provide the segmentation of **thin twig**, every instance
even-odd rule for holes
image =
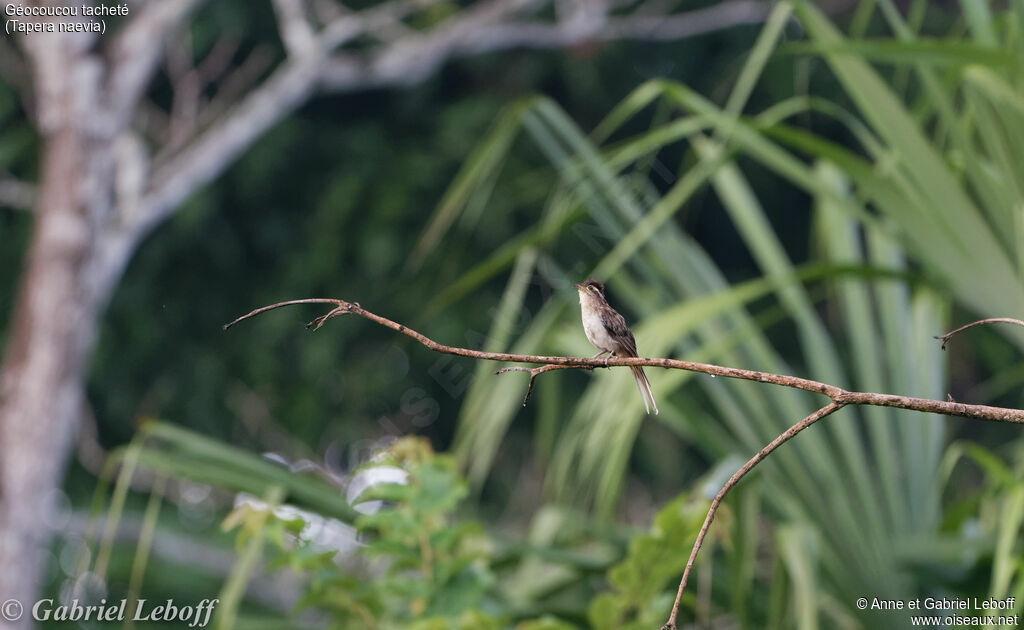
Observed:
[[[258,45],[229,73],[221,77],[208,81],[209,85],[216,83],[214,87],[215,91],[205,107],[199,113],[197,127],[206,128],[223,115],[231,106],[239,101],[241,96],[264,75],[273,62],[273,56],[267,45]]]
[[[676,630],[676,620],[681,601],[692,567],[719,506],[727,493],[754,467],[780,446],[814,423],[842,408],[845,403],[831,402],[795,424],[771,441],[734,473],[718,492],[712,501],[700,530],[694,543],[677,591],[677,595],[669,619],[661,630]]]
[[[499,369],[495,374],[501,374],[506,372],[515,371],[528,372],[530,376],[528,387],[521,406],[525,407],[533,390],[534,382],[535,378],[540,374],[551,370],[576,368],[578,366],[566,365],[558,365],[550,364],[534,368],[528,368],[517,366],[511,366]],[[584,366],[581,369],[593,370],[592,366]]]
[[[277,303],[256,309],[224,325],[222,329],[226,330],[238,323],[267,311],[275,309],[283,306],[303,304],[334,304],[340,307],[344,303],[340,300],[325,298],[306,298]]]
[[[953,336],[972,327],[985,324],[998,323],[1006,323],[1024,326],[1024,321],[1012,318],[987,318],[970,323],[960,327],[943,335],[933,337],[942,341],[941,349],[945,350],[948,343]]]

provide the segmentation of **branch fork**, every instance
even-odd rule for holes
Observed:
[[[530,376],[528,387],[525,395],[521,406],[526,407],[530,396],[533,390],[535,378],[542,373],[553,370],[574,368],[588,370],[592,370],[596,367],[610,367],[608,366],[580,366],[566,365],[549,364],[533,368],[529,368],[518,366],[511,366],[502,368],[496,371],[495,375],[513,371],[528,372]]]

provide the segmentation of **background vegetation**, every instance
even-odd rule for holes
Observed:
[[[805,376],[849,388],[1020,407],[1022,335],[1010,329],[976,329],[943,352],[932,337],[969,318],[1018,315],[1024,266],[1024,178],[1015,157],[1024,154],[1024,2],[896,3],[878,0],[829,17],[811,3],[777,2],[765,24],[672,44],[594,44],[563,53],[518,52],[455,62],[421,87],[318,99],[277,127],[139,250],[106,315],[88,386],[92,415],[65,486],[65,534],[54,541],[48,574],[51,592],[194,601],[221,594],[220,627],[522,628],[657,628],[667,618],[675,585],[710,496],[747,457],[819,404],[812,395],[680,372],[649,373],[662,413],[648,417],[622,370],[545,373],[524,410],[525,377],[492,375],[496,366],[436,355],[365,321],[337,319],[310,335],[298,325],[320,312],[275,311],[224,334],[219,326],[252,307],[294,297],[348,298],[453,346],[587,356],[571,283],[590,275],[606,279],[613,302],[632,323],[642,352]],[[907,627],[907,615],[857,610],[857,597],[1010,597],[1024,607],[1020,530],[1024,515],[1023,451],[1018,429],[889,410],[847,408],[782,447],[727,500],[700,559],[683,618],[724,627]],[[35,145],[16,100],[0,88],[0,167],[19,174],[32,167]],[[1,209],[0,313],[7,313],[31,216]],[[376,511],[350,507],[376,467],[407,485],[373,485],[356,503],[383,500]],[[208,15],[195,26],[197,37],[226,16]]]

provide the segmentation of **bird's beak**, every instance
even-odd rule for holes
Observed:
[[[572,285],[578,290],[580,290],[581,289],[583,285],[579,283],[576,283]]]

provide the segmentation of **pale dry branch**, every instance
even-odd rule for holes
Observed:
[[[341,91],[390,85],[408,85],[421,81],[452,57],[483,51],[480,45],[488,29],[518,14],[543,5],[543,0],[489,0],[477,3],[426,32],[411,32],[401,27],[401,19],[434,5],[438,0],[395,0],[354,15],[344,16],[325,29],[322,39],[325,43],[340,44],[359,35],[372,35],[382,42],[370,55],[361,56],[340,52],[324,58],[320,83],[327,89]]]
[[[602,39],[608,40],[619,39],[638,39],[658,41],[681,39],[714,32],[735,26],[761,23],[766,19],[771,8],[769,3],[749,0],[729,0],[681,14],[671,15],[646,14],[641,11],[633,15],[610,22],[608,27],[602,35]]]
[[[319,23],[326,24],[331,22],[341,16],[346,10],[344,6],[331,0],[310,0],[310,10],[312,15]]]
[[[202,87],[200,77],[193,64],[192,40],[187,30],[183,29],[176,45],[167,47],[166,66],[173,94],[169,121],[168,145],[172,148],[179,148],[193,135],[200,106],[200,98]]]
[[[256,46],[237,67],[219,81],[215,87],[215,91],[208,103],[200,112],[198,123],[199,128],[205,128],[218,119],[236,103],[245,92],[258,82],[260,78],[264,76],[273,63],[273,56],[266,46]],[[215,83],[216,79],[208,82]]]
[[[167,36],[168,44],[173,41],[174,45],[168,45],[164,60],[164,66],[172,84],[177,83],[194,70],[193,63],[193,43],[190,30],[185,24],[173,31],[173,35]]]
[[[140,238],[169,215],[195,190],[216,177],[270,127],[305,101],[312,92],[319,72],[318,64],[315,60],[285,61],[261,85],[250,92],[238,105],[227,111],[222,119],[195,138],[174,155],[165,157],[156,164],[143,205],[145,211],[135,229],[136,237]]]
[[[277,17],[278,29],[282,41],[289,55],[295,57],[303,57],[310,54],[314,54],[318,45],[312,28],[306,16],[306,12],[303,0],[273,0],[273,4]]]
[[[212,84],[220,80],[229,71],[231,62],[238,50],[241,42],[236,35],[225,34],[218,39],[209,52],[196,66],[196,71],[203,86]]]
[[[489,50],[516,47],[545,48],[570,46],[591,40],[602,41],[628,40],[665,41],[687,38],[714,32],[740,25],[762,23],[771,9],[767,3],[747,0],[729,0],[707,7],[673,15],[639,12],[622,17],[610,17],[591,30],[567,28],[565,24],[555,23],[508,22],[496,25],[482,32],[479,40],[479,47],[471,51],[477,53]]]
[[[372,64],[370,78],[379,82],[403,85],[419,82],[446,61],[457,54],[465,54],[486,50],[486,32],[488,28],[504,22],[521,11],[536,7],[541,4],[541,0],[488,0],[476,4],[444,22],[425,35],[400,39],[391,43],[375,56]]]
[[[558,47],[581,43],[625,38],[661,40],[686,37],[763,20],[771,4],[752,0],[728,0],[711,7],[677,14],[664,14],[672,8],[643,2],[630,15],[609,17],[610,3],[592,2],[583,5],[598,14],[562,22],[533,22],[547,0],[480,0],[447,20],[420,33],[402,28],[402,20],[432,6],[439,0],[391,0],[358,12],[342,12],[308,39],[307,30],[312,28],[301,0],[276,0],[275,6],[281,19],[282,36],[291,55],[239,103],[227,109],[222,98],[210,106],[219,117],[215,120],[203,110],[199,114],[201,132],[177,150],[159,155],[143,205],[143,216],[136,229],[138,239],[166,217],[193,191],[215,178],[272,125],[299,107],[319,88],[339,92],[420,82],[453,57],[518,47]],[[373,36],[378,43],[358,52],[340,49],[359,36]],[[180,4],[197,0],[175,0]]]
[[[389,0],[359,12],[346,12],[332,17],[323,30],[319,38],[322,46],[335,49],[360,35],[374,36],[384,40],[395,33],[394,29],[406,18],[424,11],[442,2],[442,0]]]
[[[182,30],[175,46],[167,46],[166,67],[172,90],[172,101],[168,124],[164,151],[174,151],[179,149],[195,136],[197,130],[204,120],[199,115],[208,109],[203,95],[208,86],[220,80],[230,69],[231,62],[240,45],[239,39],[232,35],[225,35],[219,38],[204,57],[194,64],[191,37],[186,30]],[[239,71],[245,69],[244,62]]]
[[[135,125],[143,135],[155,145],[167,145],[169,141],[170,118],[168,112],[149,99],[144,99],[137,105]]]
[[[165,0],[150,3],[136,13],[134,17],[121,32],[117,34],[112,46],[111,76],[108,93],[109,109],[106,113],[115,123],[130,118],[130,112],[136,106],[146,89],[161,58],[165,36],[189,13],[196,7],[201,0]]]

